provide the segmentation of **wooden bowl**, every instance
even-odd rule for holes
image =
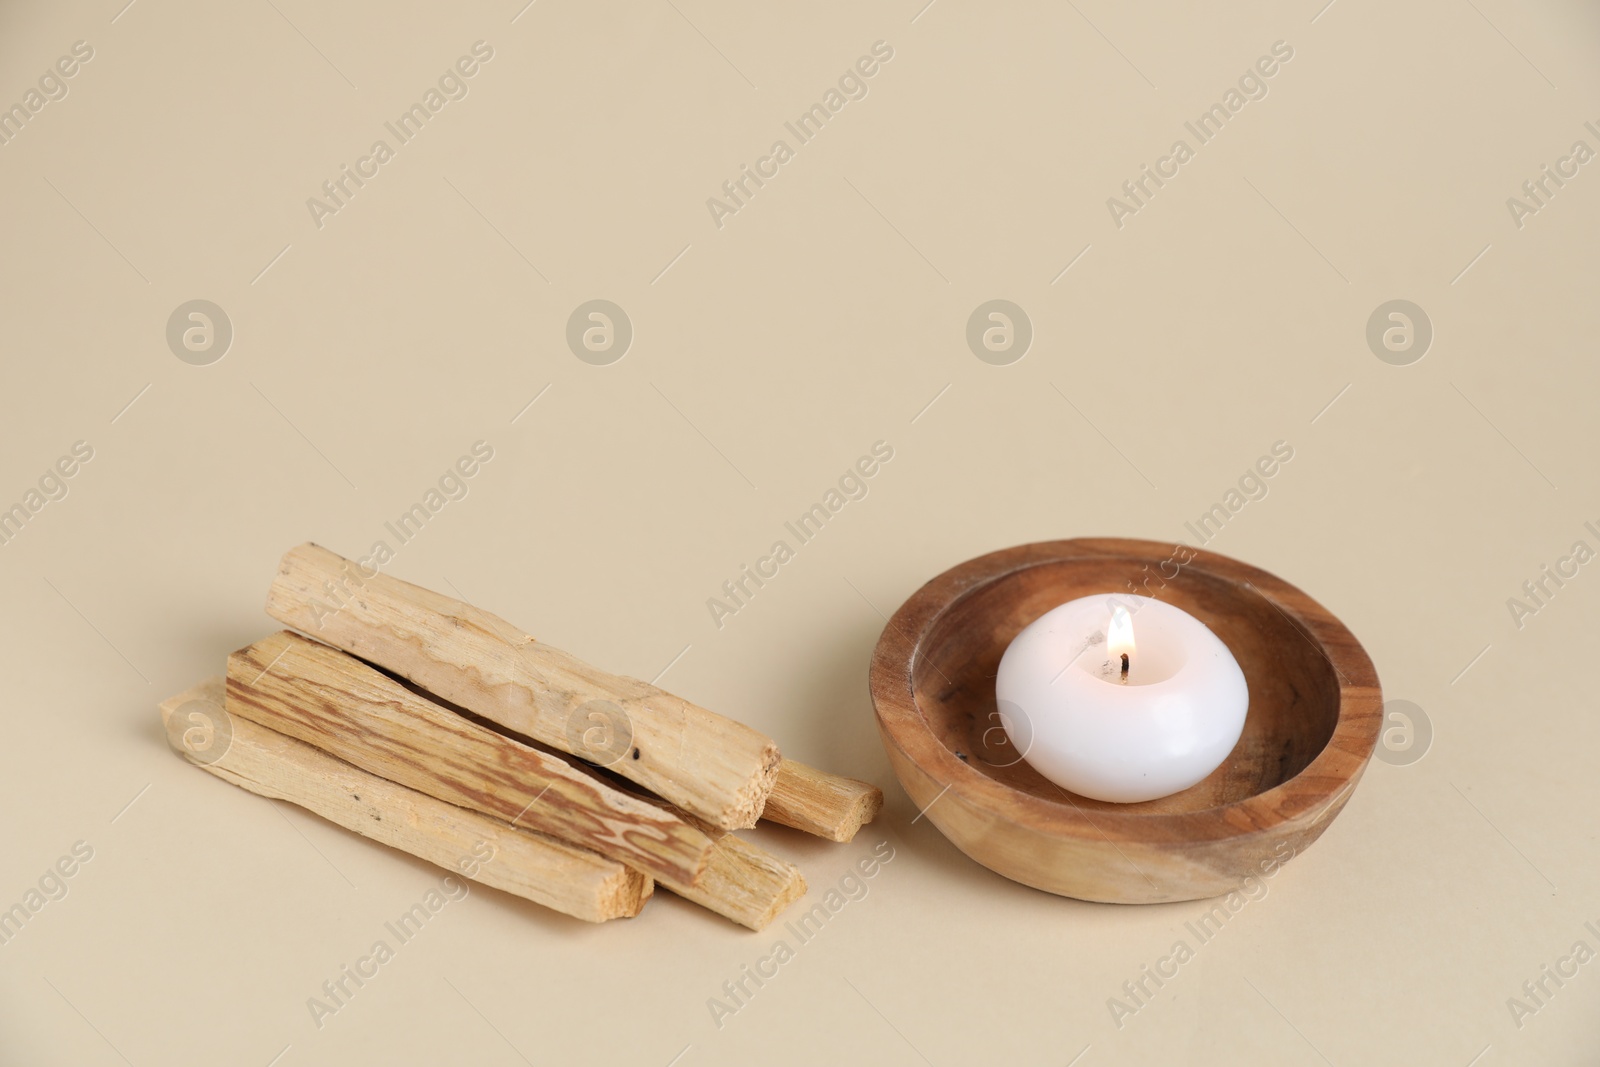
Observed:
[[[1211,552],[1157,542],[1107,538],[1055,541],[1013,547],[965,562],[925,584],[892,616],[876,647],[869,679],[880,732],[897,776],[917,807],[966,855],[1001,875],[1049,892],[1096,902],[1145,903],[1198,899],[1225,894],[1309,847],[1345,805],[1374,750],[1381,724],[1381,694],[1375,668],[1355,637],[1329,612],[1295,587],[1259,569]],[[1242,736],[1225,762],[1205,780],[1172,796],[1131,805],[1102,802],[1068,793],[1023,762],[999,723],[994,687],[999,658],[1022,627],[1061,603],[1092,593],[1137,592],[1164,600],[1198,617],[1231,649],[1248,681],[1249,707]]]

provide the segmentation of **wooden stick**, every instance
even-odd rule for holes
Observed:
[[[769,797],[762,818],[811,833],[836,842],[850,842],[863,824],[870,823],[883,805],[882,791],[869,783],[828,773],[793,760],[783,759],[776,784]]]
[[[189,761],[217,777],[259,795],[293,803],[351,831],[453,871],[478,882],[585,921],[596,922],[637,915],[654,889],[651,878],[599,855],[428,796],[352,766],[312,746],[225,712],[224,680],[215,676],[159,704],[169,743]]]
[[[750,728],[696,706],[644,682],[603,672],[564,652],[538,642],[500,618],[452,598],[397,580],[310,543],[286,553],[268,595],[266,612],[278,621],[404,677],[431,693],[541,743],[604,766],[721,828],[754,827],[776,779],[779,757],[775,742]]]
[[[405,686],[342,652],[284,630],[229,656],[225,708],[232,717],[246,719],[304,741],[364,770],[438,798],[586,847],[651,875],[694,885],[713,847],[709,837],[681,819],[592,779],[553,757],[477,725],[411,692]]]
[[[797,867],[736,835],[701,823],[715,841],[715,847],[698,885],[689,886],[662,879],[661,885],[686,899],[752,930],[760,931],[790,904],[806,894],[806,881]]]
[[[611,777],[620,789],[636,794],[642,801],[673,811],[708,835],[716,844],[698,884],[689,886],[664,879],[659,884],[680,896],[734,922],[759,932],[790,904],[805,894],[807,885],[799,868],[755,845],[694,816],[671,808],[666,802],[642,792],[634,784]],[[609,772],[582,764],[576,768],[603,782]]]

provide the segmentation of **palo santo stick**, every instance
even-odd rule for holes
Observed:
[[[768,799],[762,818],[838,842],[849,842],[862,826],[871,821],[883,805],[882,791],[869,783],[828,773],[790,759],[783,759],[777,782]]]
[[[309,543],[290,550],[282,559],[265,607],[274,619],[399,675],[447,701],[551,747],[606,767],[724,830],[754,826],[776,778],[779,756],[775,742],[749,727],[713,713],[638,680],[609,674],[533,639],[500,618],[455,599],[398,580]]]
[[[698,884],[690,887],[662,878],[661,885],[686,899],[752,930],[760,931],[790,904],[806,893],[806,882],[796,866],[733,834],[702,824],[715,841],[713,852]]]
[[[659,880],[661,885],[684,898],[749,929],[760,931],[790,904],[806,893],[806,883],[799,868],[728,831],[724,831],[692,815],[678,811],[678,815],[707,834],[716,844],[697,885],[689,886],[666,879]],[[640,800],[671,810],[663,800],[640,793]],[[607,772],[581,765],[580,769],[599,780]],[[638,787],[623,781],[619,787],[631,792]]]
[[[708,836],[679,818],[597,781],[551,756],[477,725],[432,703],[371,667],[339,651],[285,631],[231,654],[228,661],[225,708],[233,718],[244,718],[306,742],[364,770],[454,804],[494,816],[592,850],[654,876],[694,885],[713,846]]]
[[[650,877],[599,855],[434,798],[352,766],[312,746],[224,711],[224,681],[216,676],[158,705],[171,743],[186,759],[217,777],[265,797],[288,801],[347,829],[487,885],[579,919],[596,922],[637,915],[654,889]]]

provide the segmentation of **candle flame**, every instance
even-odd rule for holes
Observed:
[[[1107,630],[1108,656],[1111,661],[1119,666],[1121,657],[1127,655],[1131,661],[1135,646],[1131,615],[1126,606],[1119,602],[1113,601],[1111,605],[1111,619]]]

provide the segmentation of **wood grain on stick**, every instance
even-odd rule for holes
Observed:
[[[849,842],[864,824],[871,822],[884,804],[881,789],[866,782],[832,774],[789,759],[783,759],[774,789],[768,798],[762,818],[837,842]]]
[[[689,886],[661,878],[660,884],[680,896],[751,930],[761,931],[790,904],[805,894],[807,885],[798,867],[731,833],[702,824],[716,843],[698,885]]]
[[[541,743],[606,767],[720,828],[754,827],[777,776],[779,756],[775,742],[749,727],[706,710],[644,682],[604,672],[564,652],[541,643],[500,618],[458,600],[406,583],[315,545],[305,543],[284,555],[268,595],[267,611],[274,619],[404,677],[431,693]]]
[[[557,759],[471,722],[414,693],[395,680],[341,652],[285,630],[229,656],[226,695],[227,713],[295,737],[362,769],[456,805],[473,809],[590,849],[653,876],[694,885],[713,846],[707,835],[674,815],[594,780]]]
[[[636,794],[644,801],[675,812],[714,840],[714,848],[698,883],[691,886],[664,879],[659,880],[662,887],[725,918],[756,931],[763,929],[790,904],[806,893],[806,883],[799,868],[756,845],[694,816],[671,808],[666,802],[640,791]],[[585,766],[580,769],[597,778],[603,778],[607,772]],[[613,778],[623,790],[632,791],[639,789],[635,785]]]
[[[296,739],[226,713],[224,680],[217,676],[159,704],[170,744],[191,762],[219,778],[257,794],[292,803],[349,830],[489,886],[591,923],[637,915],[654,889],[650,877],[597,854],[448,803],[364,771]]]

